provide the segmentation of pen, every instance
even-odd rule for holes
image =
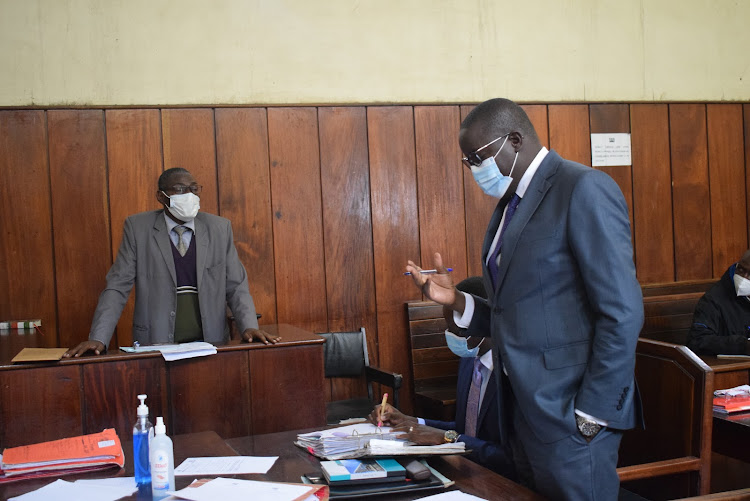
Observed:
[[[382,422],[384,418],[384,411],[386,403],[387,403],[388,393],[384,393],[381,405],[379,419],[378,423],[378,427],[381,427],[383,423]]]
[[[431,269],[429,270],[421,270],[420,273],[423,274],[434,274],[439,272],[435,269]],[[409,276],[413,274],[410,272],[404,272],[404,276]],[[453,271],[453,269],[451,268],[447,268],[448,273]]]

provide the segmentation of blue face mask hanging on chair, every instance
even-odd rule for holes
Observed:
[[[457,336],[446,329],[445,334],[446,342],[449,349],[456,355],[462,358],[474,358],[478,355],[480,346],[484,340],[484,338],[474,348],[470,349],[468,347],[468,337]]]

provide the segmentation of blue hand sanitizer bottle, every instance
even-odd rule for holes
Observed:
[[[138,395],[140,403],[137,409],[137,420],[133,429],[133,455],[135,478],[139,491],[150,492],[151,488],[151,479],[149,457],[149,445],[154,433],[152,424],[148,418],[149,410],[145,404],[146,394]]]

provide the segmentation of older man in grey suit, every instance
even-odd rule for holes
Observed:
[[[617,500],[619,484],[616,468],[621,432],[634,426],[640,417],[640,403],[634,381],[635,348],[643,320],[642,293],[635,276],[627,205],[618,187],[608,175],[565,159],[541,146],[535,130],[522,108],[507,99],[494,99],[478,105],[462,122],[459,139],[465,163],[484,192],[500,199],[490,223],[483,246],[484,281],[489,294],[487,301],[456,291],[439,254],[435,254],[436,275],[419,274],[420,268],[410,261],[407,266],[416,284],[432,299],[453,309],[457,325],[468,328],[467,336],[491,334],[496,362],[501,411],[502,436],[510,442],[518,472],[524,482],[550,499]]]
[[[201,187],[187,170],[173,167],[159,177],[156,197],[165,209],[129,216],[125,222],[122,242],[115,262],[107,274],[107,286],[100,296],[88,339],[68,351],[65,356],[78,356],[88,351],[100,354],[106,349],[133,285],[136,289],[135,309],[133,321],[133,339],[142,344],[176,343],[202,340],[220,344],[230,339],[225,309],[228,304],[244,340],[275,344],[280,338],[259,330],[253,301],[249,292],[247,274],[237,255],[230,222],[218,216],[199,212],[199,198]]]

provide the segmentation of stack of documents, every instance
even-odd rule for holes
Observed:
[[[334,460],[364,457],[399,455],[432,454],[452,454],[465,452],[465,444],[461,442],[434,446],[418,446],[401,438],[403,432],[393,432],[390,427],[377,427],[370,423],[360,423],[352,425],[312,432],[298,435],[296,444],[317,457],[329,460]]]
[[[120,350],[130,353],[141,353],[153,351],[158,351],[162,353],[163,358],[167,361],[172,361],[216,354],[217,352],[215,345],[205,342],[189,342],[191,343],[140,346],[128,347],[120,347]]]
[[[713,410],[720,413],[725,413],[740,412],[750,410],[750,385],[743,385],[732,388],[714,391],[713,406]]]
[[[61,475],[74,472],[87,471],[115,466],[124,467],[124,456],[120,441],[114,429],[107,429],[102,432],[94,434],[12,448],[5,449],[0,462],[0,482],[31,477],[53,475]]]
[[[250,498],[254,501],[326,501],[328,497],[328,488],[324,485],[313,485],[257,481],[237,479],[217,478],[199,480],[186,488],[169,493],[178,498],[195,501],[214,501],[218,499],[225,501],[246,501]]]

